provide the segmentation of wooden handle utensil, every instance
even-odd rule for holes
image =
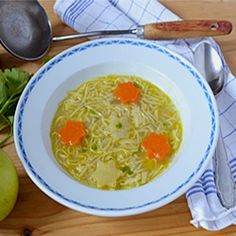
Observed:
[[[181,21],[165,22],[149,24],[143,26],[144,30],[144,32],[143,37],[147,39],[167,39],[186,38],[199,37],[212,36],[225,35],[229,34],[232,30],[232,23],[228,21],[210,20],[185,20]]]

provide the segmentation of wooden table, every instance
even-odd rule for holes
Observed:
[[[191,216],[184,196],[161,208],[151,212],[136,216],[121,218],[105,218],[92,216],[80,213],[66,208],[52,200],[39,190],[31,181],[26,174],[17,156],[13,143],[11,143],[4,148],[12,158],[16,166],[19,175],[20,185],[18,200],[13,211],[4,221],[0,222],[0,235],[54,235],[58,236],[63,235],[80,235],[84,236],[101,235],[146,235],[186,235],[190,236],[197,235],[236,235],[236,226],[231,226],[221,231],[215,232],[209,232],[203,229],[196,229],[190,224]],[[231,20],[236,29],[236,1],[232,0],[203,0],[199,1],[177,0],[162,0],[163,5],[164,4],[184,19],[198,19],[202,18],[209,19],[226,19]],[[221,46],[227,61],[233,73],[236,74],[236,31],[234,30],[230,36],[219,37],[215,39]],[[41,66],[41,61],[31,62],[26,62],[18,60],[7,53],[2,49],[0,49],[0,58],[2,68],[6,67],[19,66],[31,72],[35,72]],[[42,5],[45,7],[51,21],[54,35],[64,34],[74,32],[66,26],[62,24],[53,11],[54,0],[41,0]],[[79,41],[68,41],[53,44],[48,55],[54,55],[78,42]]]

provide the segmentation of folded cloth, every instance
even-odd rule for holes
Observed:
[[[57,0],[54,6],[54,10],[59,16],[63,22],[79,32],[84,32],[96,30],[123,29],[129,29],[139,25],[154,22],[178,20],[181,19],[156,0]],[[220,120],[223,138],[228,156],[228,161],[230,165],[234,180],[236,183],[236,116],[234,115],[236,111],[236,81],[234,77],[230,72],[219,47],[212,38],[199,38],[197,39],[179,39],[175,40],[155,41],[159,44],[163,45],[168,48],[175,51],[193,63],[193,52],[197,45],[205,41],[212,45],[218,52],[221,56],[224,65],[224,69],[229,72],[227,77],[223,91],[216,97],[220,116]],[[196,227],[202,227],[209,230],[217,230],[222,229],[232,224],[236,224],[236,208],[232,209],[227,209],[223,207],[217,194],[215,180],[215,172],[212,160],[201,177],[186,193],[187,202],[193,218],[190,222]]]

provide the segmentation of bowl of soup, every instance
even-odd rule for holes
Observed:
[[[56,201],[72,209],[85,213],[102,216],[125,216],[138,214],[153,210],[165,205],[186,192],[197,179],[201,176],[213,154],[218,136],[218,115],[214,97],[208,85],[195,68],[185,59],[173,52],[153,42],[134,39],[112,38],[108,39],[100,39],[80,44],[65,51],[56,56],[41,68],[32,78],[26,87],[21,97],[16,110],[14,125],[14,134],[16,149],[20,159],[27,173],[32,180],[43,192]]]

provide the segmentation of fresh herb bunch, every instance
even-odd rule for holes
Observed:
[[[27,83],[31,77],[29,73],[21,69],[17,68],[14,68],[10,69],[0,70],[0,134],[4,133],[4,135],[2,139],[0,139],[0,148],[6,143],[8,139],[12,137],[13,129],[13,120],[16,107],[17,103],[24,88]]]

